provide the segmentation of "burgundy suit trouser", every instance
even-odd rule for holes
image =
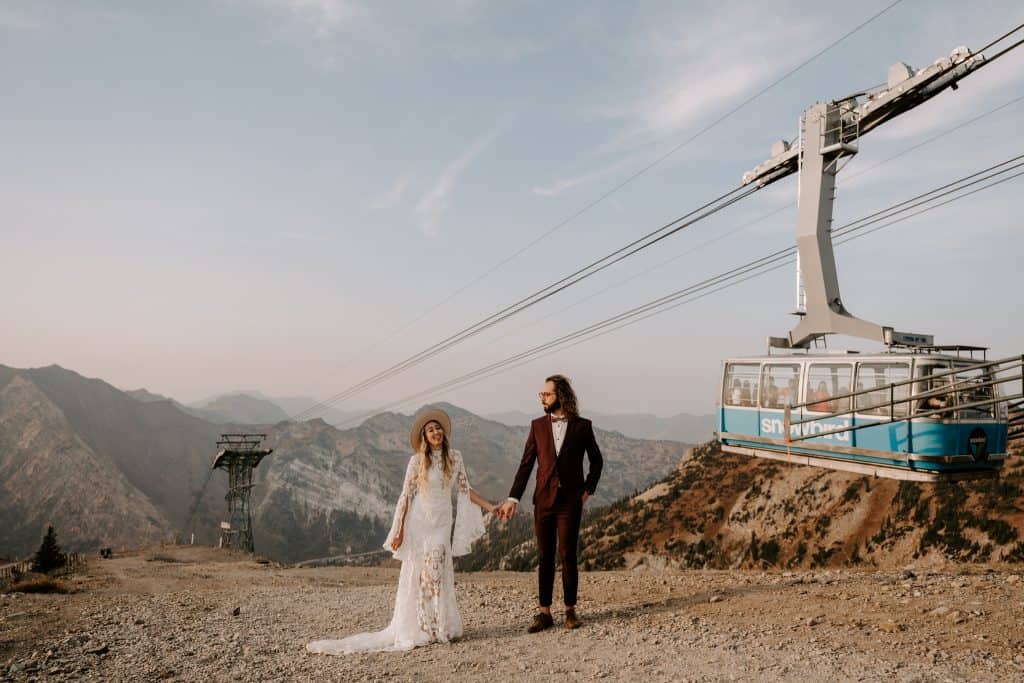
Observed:
[[[580,496],[568,496],[559,488],[553,507],[540,511],[535,511],[535,528],[538,544],[539,566],[538,576],[539,594],[539,603],[541,607],[551,607],[555,568],[555,556],[556,550],[561,563],[564,604],[568,606],[575,606],[577,599],[578,578],[577,557],[577,547],[583,504]]]

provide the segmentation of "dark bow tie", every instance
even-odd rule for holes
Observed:
[[[567,422],[569,418],[565,417],[560,417],[562,418],[552,416],[551,419],[552,422]]]

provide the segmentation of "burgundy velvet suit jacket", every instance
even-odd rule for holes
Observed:
[[[546,415],[532,421],[524,453],[509,496],[518,500],[522,498],[535,463],[537,464],[537,483],[533,500],[536,512],[540,513],[552,507],[560,484],[565,495],[581,497],[584,491],[591,495],[595,492],[603,466],[603,459],[595,438],[591,421],[580,417],[571,417],[568,421],[560,452],[556,453],[550,415]],[[584,477],[583,468],[584,454],[589,461],[589,472]]]

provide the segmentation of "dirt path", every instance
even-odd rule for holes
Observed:
[[[514,573],[457,574],[459,604],[466,624],[466,637],[448,646],[435,645],[405,653],[364,654],[337,658],[307,655],[302,648],[310,640],[382,628],[389,621],[397,570],[354,568],[292,569],[258,563],[209,549],[181,548],[146,552],[105,561],[93,559],[75,584],[79,592],[69,595],[10,595],[0,598],[0,680],[148,681],[153,680],[495,681],[554,675],[573,680],[837,680],[950,681],[1024,679],[1024,582],[1019,569],[962,568],[895,572],[843,571],[805,573],[718,572],[594,572],[582,574],[580,610],[586,627],[572,633],[559,628],[537,635],[525,634],[534,594],[534,575]]]

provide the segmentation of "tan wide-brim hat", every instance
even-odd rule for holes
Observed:
[[[428,422],[435,421],[440,424],[450,444],[452,440],[452,426],[450,417],[443,410],[437,409],[429,409],[417,415],[413,423],[410,433],[410,443],[414,451],[419,451],[421,440],[421,434],[424,427]]]

